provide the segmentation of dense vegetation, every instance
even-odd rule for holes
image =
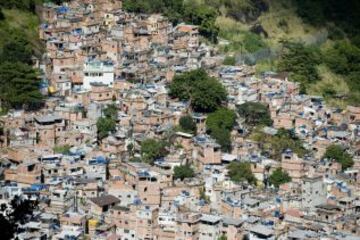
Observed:
[[[231,149],[231,129],[232,131],[234,124],[235,126],[236,115],[234,111],[225,108],[221,108],[216,111],[208,115],[206,122],[207,133],[216,140],[218,144],[220,144],[222,150],[228,153]]]
[[[39,91],[38,86],[38,81],[37,72],[30,66],[26,64],[22,63],[18,61],[12,62],[5,61],[0,63],[0,98],[2,103],[1,107],[6,109],[11,108],[22,108],[33,109],[39,107],[41,103],[42,97]]]
[[[360,2],[356,0],[348,0],[344,1],[334,0],[319,0],[315,1],[311,0],[295,0],[297,7],[297,13],[303,18],[305,22],[317,26],[327,26],[330,28],[334,28],[333,24],[349,35],[350,38],[355,37],[359,33],[360,25]]]
[[[274,171],[273,171],[269,178],[269,183],[277,188],[282,184],[286,183],[291,181],[291,177],[289,176],[287,172],[284,171],[280,168],[278,168]]]
[[[194,177],[195,174],[193,168],[188,164],[185,165],[177,166],[174,167],[174,177],[175,179],[179,179],[183,180],[187,178],[191,178]]]
[[[264,154],[268,155],[272,158],[276,160],[281,160],[281,155],[285,150],[290,149],[299,156],[302,157],[309,152],[304,148],[303,143],[299,138],[297,138],[293,131],[291,131],[284,129],[279,129],[277,135],[268,135],[263,132],[256,129],[252,134],[251,138],[255,141],[260,142]]]
[[[211,77],[202,69],[195,70],[178,75],[175,76],[173,80],[169,86],[169,93],[171,97],[178,98],[181,100],[190,101],[190,104],[194,111],[199,112],[213,112],[221,106],[222,102],[226,100],[227,96],[227,92],[221,83],[215,78]]]
[[[306,92],[306,86],[309,84],[314,83],[320,79],[316,66],[320,63],[320,57],[315,48],[307,47],[300,43],[284,42],[283,45],[284,49],[281,55],[279,60],[278,67],[279,71],[284,71],[290,73],[290,79],[299,82],[301,85],[301,92]]]
[[[354,162],[350,154],[346,152],[344,148],[342,146],[338,145],[332,145],[327,148],[323,158],[326,158],[330,160],[334,160],[338,162],[342,165],[342,169],[344,170],[348,168],[353,166]]]
[[[98,119],[96,124],[98,133],[98,139],[101,140],[109,135],[110,132],[115,132],[116,130],[117,109],[114,104],[109,104],[103,111],[103,117],[101,117]]]
[[[256,185],[256,179],[251,170],[251,166],[250,163],[244,162],[231,162],[228,166],[228,174],[231,180],[235,182],[242,182],[246,181],[250,184]]]
[[[184,115],[186,116],[182,116],[179,121],[180,129],[181,131],[192,134],[196,134],[197,130],[197,128],[196,124],[191,115]]]
[[[360,101],[360,79],[359,75],[360,71],[360,48],[346,40],[338,40],[321,48],[314,46],[306,46],[301,43],[286,42],[283,44],[284,50],[283,50],[278,63],[278,71],[285,71],[290,73],[290,80],[299,82],[301,87],[301,92],[305,93],[322,83],[321,80],[328,81],[332,79],[327,79],[320,75],[319,69],[322,67],[327,69],[336,76],[341,79],[342,83],[348,86],[351,91],[345,96],[347,104],[359,105]],[[320,88],[319,94],[323,95],[327,99],[339,97],[341,93],[337,88],[339,84],[333,83],[332,85],[326,84]]]
[[[27,0],[21,1],[11,0],[9,1],[0,1],[0,86],[0,100],[1,104],[0,109],[2,111],[12,108],[36,109],[41,106],[42,100],[42,96],[39,91],[39,73],[32,68],[32,56],[40,53],[39,41],[37,41],[37,33],[36,29],[38,25],[38,19],[34,13],[35,9],[35,5],[39,1]]]
[[[160,140],[150,139],[145,139],[141,144],[141,151],[142,161],[149,164],[153,165],[155,160],[162,157],[166,156],[168,154],[168,150],[166,148],[168,145],[168,143],[164,141]]]
[[[253,127],[259,125],[271,126],[272,125],[272,121],[270,115],[270,113],[268,107],[261,103],[257,102],[247,102],[238,106],[237,110],[240,116],[241,117],[245,119],[245,124],[246,124]]]
[[[19,226],[24,224],[30,221],[31,216],[34,210],[37,206],[37,203],[29,200],[23,200],[16,196],[11,201],[9,205],[5,204],[1,204],[0,213],[0,231],[2,235],[2,239],[12,239],[17,232]]]
[[[219,30],[215,23],[218,14],[215,8],[206,5],[191,1],[187,2],[182,0],[124,0],[123,5],[124,9],[131,12],[144,13],[161,13],[168,17],[172,22],[176,24],[182,22],[192,24],[199,25],[199,33],[208,39],[212,42],[217,42],[217,38]]]

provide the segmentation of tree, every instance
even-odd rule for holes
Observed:
[[[209,114],[206,121],[207,133],[216,140],[218,144],[220,144],[223,151],[228,152],[231,150],[231,134],[230,134],[232,130],[234,125],[235,125],[236,115],[234,111],[225,108],[221,108],[219,109],[213,113]]]
[[[166,156],[168,152],[166,148],[168,145],[167,143],[161,140],[149,139],[145,139],[141,144],[141,151],[142,159],[143,161],[152,165],[156,159]]]
[[[189,115],[185,115],[180,118],[179,123],[182,131],[193,134],[196,134],[197,128],[196,124],[192,117]]]
[[[330,145],[326,150],[325,154],[324,154],[323,158],[328,158],[326,159],[334,160],[338,162],[342,165],[342,169],[345,170],[348,168],[353,166],[354,162],[350,154],[349,154],[339,145]]]
[[[256,179],[254,175],[251,170],[251,166],[250,163],[244,162],[236,162],[234,161],[229,164],[227,168],[228,168],[228,174],[231,180],[235,182],[242,182],[246,181],[250,184],[256,185]]]
[[[218,236],[218,240],[227,240],[227,236],[224,234],[222,234],[219,238]]]
[[[206,203],[210,203],[210,200],[209,196],[206,195],[206,190],[204,186],[203,186],[199,188],[199,199],[202,200]]]
[[[236,58],[233,56],[226,56],[223,62],[223,65],[229,65],[233,66],[236,65]]]
[[[271,185],[273,185],[277,188],[282,184],[286,183],[291,181],[291,177],[289,176],[287,172],[283,171],[282,168],[277,168],[270,176],[269,180]]]
[[[215,139],[217,143],[221,146],[221,150],[224,152],[230,152],[232,148],[231,135],[230,131],[226,130],[227,129],[215,128],[210,132],[210,136]]]
[[[116,123],[114,119],[105,117],[102,117],[98,119],[96,124],[98,132],[98,136],[99,140],[101,140],[109,135],[109,132],[114,132],[116,129]]]
[[[252,134],[251,139],[260,143],[261,143],[261,147],[263,152],[269,153],[270,156],[274,159],[281,160],[281,155],[285,150],[290,149],[294,152],[300,157],[305,156],[308,152],[304,147],[303,141],[298,138],[293,131],[290,131],[282,128],[278,130],[277,135],[270,135],[266,134],[262,131],[259,131],[259,129],[255,129]]]
[[[356,36],[359,32],[360,20],[360,6],[359,1],[355,0],[340,1],[336,0],[319,0],[315,1],[311,0],[296,0],[295,2],[298,15],[307,23],[317,26],[326,26],[329,22],[334,23],[336,27],[340,27],[350,37]],[[332,25],[327,27],[333,27]]]
[[[31,66],[18,62],[14,63],[8,62],[4,62],[0,64],[0,99],[5,107],[21,108],[25,107],[29,109],[33,109],[38,108],[41,104],[43,98],[39,90],[39,83],[38,74]]]
[[[222,85],[216,78],[210,77],[208,75],[203,69],[199,69],[188,72],[175,76],[173,80],[169,86],[169,94],[171,97],[178,98],[181,100],[189,100],[192,107],[195,111],[202,112],[212,112],[221,106],[222,102],[226,100],[227,96],[227,93],[225,89]]]
[[[262,39],[260,35],[253,33],[249,32],[245,34],[244,41],[243,43],[246,50],[251,53],[258,51],[267,47],[265,43]]]
[[[17,196],[15,196],[11,201],[9,207],[6,203],[1,205],[0,214],[0,229],[3,239],[12,239],[17,231],[18,226],[21,224],[25,224],[29,220],[33,213],[33,210],[37,207],[37,203],[29,200],[24,200]]]
[[[235,112],[226,108],[221,108],[214,112],[209,114],[206,121],[206,125],[209,130],[217,128],[224,129],[231,131],[233,127],[235,124],[236,116]]]
[[[127,148],[127,152],[128,152],[130,157],[133,157],[134,155],[134,144],[133,143],[129,143],[126,147]]]
[[[3,13],[1,7],[0,10],[0,21],[4,20],[5,18],[5,17]]]
[[[218,11],[215,8],[208,5],[191,2],[192,3],[181,0],[123,0],[123,9],[130,12],[145,13],[160,13],[168,17],[170,21],[174,24],[181,22],[185,22],[191,24],[199,25],[199,33],[213,42],[216,43],[219,30],[216,24],[216,19],[218,15]]]
[[[107,118],[111,118],[115,120],[117,119],[117,114],[118,110],[116,105],[114,104],[109,104],[103,111],[104,116]]]
[[[240,105],[237,109],[238,112],[241,117],[245,118],[245,122],[247,125],[254,126],[260,125],[271,126],[272,122],[268,108],[264,104],[256,102],[247,102],[245,103]]]
[[[115,132],[116,130],[117,109],[117,108],[115,104],[110,104],[106,106],[106,107],[103,111],[103,113],[104,117],[102,117],[97,120],[98,138],[98,139],[102,140],[104,138],[108,136],[109,132]]]
[[[200,112],[212,112],[221,106],[222,102],[227,99],[227,93],[225,89],[221,83],[217,79],[213,78],[208,78],[207,80],[202,82],[198,82],[195,87],[192,97],[192,106],[195,111]]]
[[[197,4],[193,2],[189,2],[185,4],[184,15],[183,17],[185,21],[192,24],[199,25],[199,33],[214,43],[217,43],[217,37],[219,33],[219,29],[217,25],[216,24],[216,19],[218,15],[218,13],[216,9],[210,6],[202,4]]]
[[[0,60],[4,62],[6,61],[11,62],[19,62],[29,64],[33,63],[32,62],[32,49],[30,43],[22,33],[14,32],[5,43],[2,48],[0,56]]]
[[[195,176],[195,174],[193,168],[188,164],[185,165],[177,166],[174,167],[174,177],[175,179],[179,179],[184,180],[186,178],[191,178]]]
[[[301,91],[306,93],[306,88],[308,84],[317,82],[320,78],[319,74],[316,67],[321,61],[320,53],[318,49],[313,47],[306,47],[301,43],[296,43],[285,41],[283,44],[283,49],[278,64],[278,70],[290,73],[289,78],[294,81],[301,83]]]

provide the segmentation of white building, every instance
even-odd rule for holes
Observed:
[[[83,88],[87,90],[91,90],[91,83],[101,83],[107,85],[111,87],[113,85],[114,79],[114,67],[112,63],[111,62],[91,61],[93,62],[88,62],[84,64],[84,73]]]
[[[218,239],[221,234],[220,230],[222,218],[218,216],[212,215],[207,215],[203,214],[200,220],[199,232],[200,240],[214,240]]]
[[[302,206],[305,208],[309,208],[310,210],[314,210],[316,206],[326,203],[326,194],[327,196],[326,186],[321,176],[317,177],[309,178],[304,178],[302,182]]]

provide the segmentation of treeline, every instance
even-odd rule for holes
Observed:
[[[293,0],[296,4],[297,8],[297,12],[299,16],[303,18],[306,23],[316,26],[329,26],[330,24],[329,30],[338,34],[342,31],[347,34],[351,38],[359,38],[358,34],[360,30],[360,1],[356,0],[316,0],[318,1],[310,0]],[[330,25],[335,23],[335,26]]]
[[[210,6],[204,4],[200,4],[195,2],[185,2],[182,0],[125,0],[123,3],[123,8],[129,12],[144,13],[159,13],[167,16],[172,23],[176,24],[182,22],[186,22],[184,23],[199,25],[199,30],[200,34],[208,39],[212,42],[216,43],[219,30],[215,23],[218,13],[216,9]]]
[[[327,67],[332,72],[342,77],[351,90],[346,99],[347,103],[358,106],[360,103],[360,47],[347,40],[339,40],[325,47],[307,46],[301,43],[285,42],[283,44],[283,51],[278,63],[278,69],[281,71],[285,71],[290,73],[290,80],[296,81],[301,84],[301,92],[306,93],[309,86],[321,80],[318,70],[318,66],[322,65]],[[323,89],[323,96],[332,98],[336,97],[336,91],[333,89]]]
[[[4,1],[0,1],[0,8],[11,9],[16,9],[28,11],[35,12],[36,3],[37,4],[41,2],[42,1],[38,0],[20,0],[22,1],[16,0],[2,0]]]
[[[34,54],[32,42],[35,39],[30,39],[26,32],[34,29],[25,29],[26,24],[21,28],[16,28],[12,22],[15,16],[11,16],[8,20],[4,12],[6,11],[10,14],[19,13],[36,18],[33,14],[37,1],[33,0],[26,0],[22,1],[12,0],[0,2],[0,31],[1,35],[0,40],[0,100],[1,104],[0,107],[1,113],[11,108],[20,109],[20,108],[31,109],[35,109],[42,105],[42,96],[39,90],[39,74],[32,66],[32,57]]]

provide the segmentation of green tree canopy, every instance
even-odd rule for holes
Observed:
[[[222,102],[226,100],[227,96],[227,93],[225,89],[222,85],[216,78],[210,77],[208,75],[203,69],[198,69],[175,76],[173,80],[169,86],[169,92],[170,96],[177,98],[181,100],[189,100],[192,107],[195,111],[200,112],[212,112],[221,106]]]
[[[251,166],[250,163],[244,162],[231,162],[228,166],[228,174],[231,180],[235,182],[242,182],[246,181],[250,184],[256,185],[256,179],[254,175],[251,170]]]
[[[333,72],[340,74],[345,75],[352,72],[356,72],[360,71],[360,48],[344,40],[345,41],[340,41],[336,42],[332,48],[329,48],[324,51],[323,58],[324,61]]]
[[[184,180],[186,178],[191,178],[195,176],[195,174],[193,168],[188,164],[185,165],[177,166],[174,167],[174,177],[175,179],[179,179]]]
[[[196,134],[197,129],[196,124],[191,115],[186,115],[181,117],[179,123],[182,131],[193,134]]]
[[[96,124],[98,132],[98,138],[101,140],[108,136],[109,134],[109,132],[115,132],[116,128],[116,123],[114,119],[112,118],[104,117],[102,117],[98,119]]]
[[[0,21],[4,20],[5,18],[5,17],[3,13],[1,7],[0,10]]]
[[[168,152],[166,148],[168,145],[168,143],[162,140],[149,139],[145,139],[141,144],[141,153],[143,162],[149,163],[149,164],[153,165],[155,160],[162,157],[167,156]]]
[[[349,154],[339,145],[330,145],[326,150],[326,151],[323,157],[331,160],[333,159],[338,162],[342,165],[342,169],[344,170],[348,168],[353,166],[354,162],[350,154]]]
[[[218,128],[214,128],[210,133],[211,137],[215,139],[217,143],[221,146],[221,150],[224,152],[230,152],[232,148],[231,136],[231,132],[225,129]]]
[[[321,58],[319,50],[315,48],[303,46],[305,45],[301,43],[287,42],[287,41],[283,43],[283,49],[278,63],[278,67],[279,71],[284,71],[290,74],[289,79],[300,83],[302,92],[306,92],[306,86],[311,83],[314,83],[320,79],[316,66],[321,63]]]
[[[0,64],[0,98],[2,101],[3,106],[7,107],[20,108],[24,107],[28,109],[34,109],[40,106],[43,98],[39,91],[39,83],[38,74],[31,66],[18,62],[13,63],[9,62],[4,62]]]
[[[297,12],[305,21],[306,23],[311,24],[317,26],[325,26],[331,23],[335,23],[336,26],[339,27],[347,33],[349,37],[352,37],[358,35],[360,26],[360,4],[358,0],[349,0],[345,1],[331,0],[295,0]],[[332,26],[328,26],[331,28]]]
[[[0,52],[0,61],[17,62],[25,63],[30,65],[32,61],[31,56],[32,58],[32,49],[30,44],[28,40],[24,36],[20,34],[21,35],[14,34],[4,45]]]
[[[286,183],[291,181],[291,177],[289,176],[287,172],[283,171],[282,168],[277,168],[270,176],[269,180],[271,185],[273,185],[277,188],[282,184]]]
[[[218,236],[218,240],[227,240],[227,236],[224,234],[219,237]]]
[[[241,117],[245,118],[245,123],[250,126],[254,126],[261,125],[271,126],[272,125],[272,121],[270,115],[270,113],[268,107],[261,103],[257,102],[247,102],[245,103],[240,105],[237,109],[238,112]]]
[[[236,117],[236,113],[233,111],[229,109],[225,108],[220,108],[214,112],[209,114],[206,120],[206,124],[207,128],[211,131],[213,129],[218,128],[227,130],[231,131],[232,130],[235,123]]]
[[[201,4],[197,4],[193,2],[190,2],[184,5],[185,7],[183,19],[187,22],[192,24],[199,25],[199,33],[214,43],[217,43],[217,37],[219,33],[219,29],[217,25],[216,24],[216,19],[218,15],[218,13],[216,9],[210,6]]]
[[[252,134],[251,139],[260,143],[261,143],[261,147],[263,152],[269,153],[270,156],[274,159],[279,160],[281,159],[281,155],[285,150],[290,149],[299,156],[302,157],[309,152],[304,148],[303,143],[293,132],[282,128],[278,130],[277,135],[270,135],[266,134],[262,131],[259,131],[259,129],[255,129]]]
[[[117,119],[117,115],[118,111],[117,106],[114,104],[110,104],[108,105],[107,105],[105,109],[103,111],[104,116],[107,118],[111,118],[115,120]]]
[[[225,108],[221,108],[216,111],[208,115],[206,122],[207,132],[210,136],[216,139],[217,143],[221,145],[222,150],[228,152],[231,150],[231,129],[232,131],[234,124],[235,126],[236,115],[234,111]]]
[[[232,66],[236,65],[236,58],[233,56],[226,56],[223,62],[223,65],[228,65]]]

